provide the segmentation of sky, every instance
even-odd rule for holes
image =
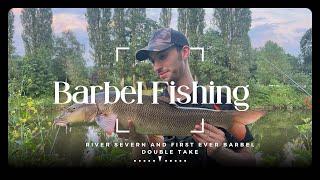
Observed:
[[[309,9],[301,8],[251,8],[252,16],[252,21],[249,33],[253,49],[263,47],[268,40],[275,42],[282,47],[283,47],[286,52],[297,57],[300,53],[300,39],[307,30],[312,27],[312,13]],[[93,62],[90,56],[90,48],[87,30],[87,24],[85,16],[86,10],[85,8],[53,8],[53,21],[52,26],[54,34],[58,36],[65,30],[72,30],[75,34],[78,41],[85,46],[85,52],[84,56],[87,62],[86,62],[88,66],[92,66]],[[21,35],[23,29],[21,24],[20,17],[22,9],[20,8],[14,8],[12,10],[14,14],[14,30],[15,30],[13,39],[17,55],[24,55],[24,47]],[[213,8],[205,8],[205,20],[206,26],[205,30],[211,27],[215,28],[212,21],[213,15]],[[156,21],[160,20],[159,19],[161,8],[147,8],[147,17]],[[172,17],[171,26],[173,29],[177,29],[177,19],[178,15],[176,7],[172,12]]]

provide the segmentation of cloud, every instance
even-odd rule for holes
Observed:
[[[300,40],[303,35],[308,29],[312,27],[312,16],[311,12],[307,9],[296,8],[290,9],[276,8],[278,9],[269,8],[267,9],[251,9],[252,15],[252,23],[249,35],[251,39],[253,47],[259,47],[263,46],[265,42],[269,40],[273,41],[277,43],[281,46],[288,52],[294,55],[299,55],[299,44]]]
[[[85,50],[84,55],[87,65],[92,66],[93,64],[89,53],[90,49],[89,40],[87,30],[88,24],[85,16],[86,10],[85,8],[54,8],[53,11],[53,21],[52,25],[53,31],[54,33],[59,35],[62,32],[69,30],[73,32],[80,43],[84,45]]]
[[[160,16],[161,8],[147,8],[146,11],[147,17],[155,21],[158,21]]]
[[[64,13],[60,13],[58,14],[54,14],[53,17],[53,21],[52,26],[53,30],[55,33],[59,33],[67,30],[71,30],[73,31],[78,30],[83,31],[87,31],[87,27],[88,25],[84,14],[78,15],[79,14]]]
[[[84,15],[86,12],[86,8],[53,8],[52,10],[53,14],[67,13],[71,14]]]

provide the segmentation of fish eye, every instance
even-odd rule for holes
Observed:
[[[71,112],[72,112],[77,108],[73,107],[70,107],[69,110]]]

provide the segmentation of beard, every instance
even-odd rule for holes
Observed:
[[[179,51],[178,55],[177,60],[179,64],[178,67],[179,65],[179,67],[171,71],[168,71],[171,73],[171,77],[169,78],[168,82],[173,81],[176,83],[177,82],[181,79],[183,75],[184,69],[183,61],[181,53]]]

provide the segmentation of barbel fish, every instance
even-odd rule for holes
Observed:
[[[180,107],[176,105],[169,104],[167,100],[163,97],[158,97],[158,104],[152,104],[153,100],[151,96],[142,95],[143,104],[127,104],[122,101],[118,101],[114,104],[104,103],[105,93],[97,93],[95,97],[95,104],[74,104],[66,109],[54,120],[54,124],[62,126],[71,126],[82,123],[91,123],[95,122],[109,134],[115,131],[116,124],[116,120],[118,120],[118,129],[127,130],[128,128],[128,119],[131,119],[136,133],[140,134],[149,135],[185,136],[189,136],[195,125],[200,123],[202,119],[207,123],[215,126],[224,128],[240,141],[245,137],[246,130],[245,125],[253,123],[265,115],[265,112],[260,110],[255,111],[215,110],[203,108],[184,107]],[[126,99],[129,103],[132,99],[136,99],[135,95],[127,94]],[[110,99],[112,103],[116,95],[110,93]]]

